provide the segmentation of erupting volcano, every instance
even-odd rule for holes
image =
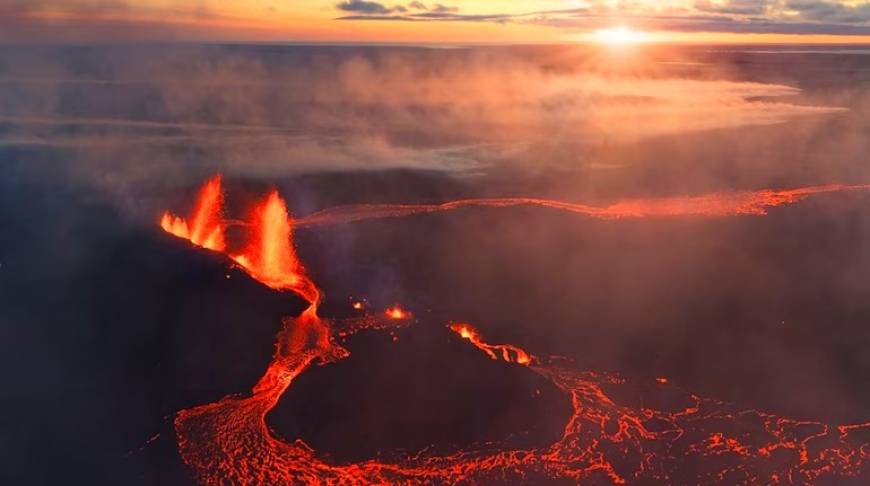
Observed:
[[[411,317],[410,313],[398,306],[393,307],[389,308],[385,311],[386,316],[390,319],[397,320],[403,320],[407,319]]]
[[[217,175],[203,185],[196,204],[193,210],[190,224],[183,218],[174,216],[167,211],[162,216],[161,225],[164,230],[180,238],[188,239],[194,244],[215,251],[223,251],[225,247],[225,227],[222,219],[223,194],[221,185],[222,177]]]
[[[249,228],[247,244],[240,253],[235,253],[228,255],[255,279],[273,289],[295,291],[316,307],[320,295],[312,282],[308,279],[292,244],[292,224],[285,203],[276,191],[272,191],[259,203],[255,206],[245,226]],[[222,178],[219,174],[207,182],[200,190],[189,228],[186,219],[164,212],[160,223],[164,230],[178,237],[190,240],[194,245],[220,252],[226,251],[225,232],[227,225],[222,219],[223,205]]]
[[[621,203],[602,209],[553,201],[492,199],[420,206],[355,206],[326,210],[294,223],[277,191],[269,193],[254,209],[246,224],[247,244],[236,253],[225,240],[220,176],[205,184],[189,222],[166,212],[161,221],[163,229],[200,247],[224,253],[254,279],[273,289],[296,293],[311,305],[298,317],[286,319],[277,339],[274,358],[248,396],[229,396],[217,402],[178,412],[175,423],[181,457],[204,484],[455,484],[505,482],[539,483],[549,480],[570,482],[707,484],[716,482],[755,484],[811,483],[821,478],[853,477],[862,474],[870,453],[870,423],[838,426],[790,419],[683,392],[660,377],[656,385],[673,391],[673,406],[661,409],[620,404],[608,391],[627,382],[612,374],[578,371],[562,359],[534,356],[515,344],[490,344],[471,324],[449,324],[451,330],[494,360],[541,375],[570,398],[573,410],[560,438],[549,446],[520,450],[495,445],[441,456],[423,452],[390,462],[377,459],[351,464],[331,464],[301,440],[286,442],[273,437],[264,419],[293,381],[315,363],[326,365],[349,355],[338,340],[361,330],[389,329],[408,324],[409,312],[397,306],[380,313],[347,319],[323,319],[318,314],[321,293],[307,275],[292,245],[293,227],[354,221],[368,217],[390,217],[444,210],[466,205],[503,206],[534,204],[602,217],[684,214],[763,214],[766,207],[795,202],[814,193],[842,190],[850,187],[836,186],[677,200],[649,200]]]

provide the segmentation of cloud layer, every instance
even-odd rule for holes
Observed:
[[[63,42],[73,40],[228,40],[232,39],[265,40],[359,40],[361,34],[368,40],[390,41],[413,38],[456,41],[457,35],[431,26],[418,33],[406,29],[365,21],[391,21],[409,23],[465,23],[465,34],[474,37],[473,23],[507,24],[511,28],[488,32],[493,41],[511,41],[513,34],[524,32],[522,39],[572,39],[571,35],[624,23],[642,29],[679,32],[797,34],[870,35],[870,4],[866,1],[832,0],[646,0],[624,1],[591,0],[570,3],[568,8],[555,1],[485,2],[398,0],[315,0],[285,4],[264,0],[218,2],[214,0],[147,0],[140,2],[121,0],[10,0],[0,3],[0,42]],[[337,25],[336,20],[353,23],[353,29]]]
[[[390,5],[373,1],[352,0],[336,4],[337,9],[348,14],[340,16],[339,20],[361,20],[497,22],[502,23],[535,24],[574,30],[589,30],[611,25],[615,22],[628,22],[637,27],[654,30],[696,32],[771,33],[794,34],[830,34],[853,35],[870,34],[870,3],[826,0],[696,0],[692,2],[614,2],[594,0],[579,8],[551,10],[529,9],[523,12],[499,12],[497,8],[487,13],[469,12],[457,5],[429,8],[420,2]]]
[[[402,169],[431,170],[460,175],[496,174],[506,170],[539,171],[619,168],[617,148],[658,139],[681,140],[697,134],[806,121],[821,123],[847,112],[839,106],[800,100],[801,90],[785,84],[725,80],[727,72],[691,76],[641,63],[636,69],[613,69],[593,58],[544,59],[540,53],[497,49],[443,50],[432,49],[230,48],[125,48],[94,49],[7,49],[7,65],[0,74],[0,147],[67,149],[99,173],[134,172],[150,179],[156,174],[200,174],[189,165],[255,177],[337,171]],[[649,151],[650,164],[662,157]]]

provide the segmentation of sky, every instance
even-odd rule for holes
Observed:
[[[0,0],[0,43],[118,42],[131,41],[210,41],[476,43],[559,43],[589,40],[599,30],[623,26],[648,33],[651,40],[701,42],[870,42],[870,0],[445,0],[441,3],[407,0],[81,0]]]

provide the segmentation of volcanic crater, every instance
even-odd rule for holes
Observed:
[[[391,335],[381,332],[363,332],[348,339],[345,345],[351,354],[346,359],[310,369],[298,377],[267,417],[267,423],[276,434],[287,440],[302,439],[325,460],[339,464],[358,462],[376,458],[388,460],[423,451],[447,454],[463,450],[485,449],[488,444],[521,449],[547,446],[558,441],[572,413],[570,398],[548,381],[527,367],[493,360],[442,325],[423,323],[396,331]]]

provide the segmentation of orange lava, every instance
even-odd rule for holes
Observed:
[[[199,193],[196,204],[192,212],[190,225],[184,218],[173,215],[167,211],[162,215],[161,225],[164,230],[178,237],[189,240],[196,245],[205,248],[216,251],[224,251],[226,245],[225,240],[225,225],[222,219],[223,196],[221,184],[222,180],[221,175],[216,175],[204,184]]]
[[[535,206],[571,212],[599,219],[616,219],[673,216],[698,216],[719,217],[741,215],[766,215],[768,208],[797,203],[814,194],[870,189],[870,185],[827,185],[784,190],[765,190],[728,193],[718,193],[699,196],[625,200],[606,206],[596,206],[545,199],[531,198],[490,198],[466,199],[436,204],[361,204],[342,206],[322,210],[295,222],[299,227],[351,223],[364,220],[390,218],[447,211],[468,207],[490,207],[499,208],[519,206]]]
[[[240,253],[227,254],[250,275],[255,279],[276,290],[294,291],[314,305],[319,304],[320,296],[315,285],[305,275],[305,271],[297,256],[292,241],[293,224],[283,200],[276,191],[272,191],[252,210],[249,219],[239,224],[248,230],[248,242]],[[224,196],[221,185],[221,176],[217,175],[205,183],[201,189],[189,225],[185,219],[165,212],[161,219],[161,227],[167,232],[201,247],[215,251],[227,253],[225,237],[226,221],[222,220]]]
[[[484,352],[493,359],[498,360],[500,355],[502,360],[511,363],[515,363],[523,365],[530,365],[533,357],[520,348],[512,345],[503,344],[499,345],[493,345],[485,343],[478,331],[468,324],[462,323],[458,324],[452,324],[448,327],[463,338],[468,340],[475,346]]]
[[[352,308],[356,310],[364,310],[365,306],[366,305],[362,302],[360,301],[356,301],[352,303]]]
[[[349,484],[487,484],[505,482],[532,484],[548,478],[572,483],[709,484],[807,484],[822,478],[856,477],[870,457],[870,423],[833,427],[818,422],[793,420],[754,410],[743,410],[725,402],[687,395],[688,405],[673,411],[621,405],[605,391],[626,382],[616,375],[579,371],[554,360],[534,357],[516,346],[490,344],[469,324],[452,324],[449,328],[494,359],[526,365],[522,368],[546,378],[570,398],[573,410],[558,441],[540,448],[517,450],[493,444],[444,456],[423,452],[390,462],[376,459],[344,465],[329,463],[300,439],[288,443],[273,436],[264,419],[296,377],[315,364],[328,364],[350,355],[333,335],[347,336],[364,329],[389,330],[408,322],[387,315],[331,321],[317,316],[320,293],[305,273],[292,246],[292,224],[281,197],[272,192],[255,210],[249,226],[249,243],[242,253],[233,257],[251,276],[270,288],[295,292],[311,304],[298,318],[286,318],[278,335],[273,360],[249,394],[228,396],[217,402],[180,411],[174,423],[181,457],[200,482],[212,485]],[[175,232],[174,219],[165,230],[193,241],[192,233]],[[219,210],[208,209],[207,214],[219,214]]]
[[[319,292],[314,284],[305,275],[304,269],[296,254],[292,241],[292,224],[285,203],[276,191],[272,191],[254,208],[250,221],[249,242],[243,253],[231,257],[255,279],[274,289],[295,291],[315,306],[319,301]]]
[[[385,315],[389,318],[395,320],[402,320],[409,319],[411,316],[409,312],[397,306],[389,308],[385,311]]]

